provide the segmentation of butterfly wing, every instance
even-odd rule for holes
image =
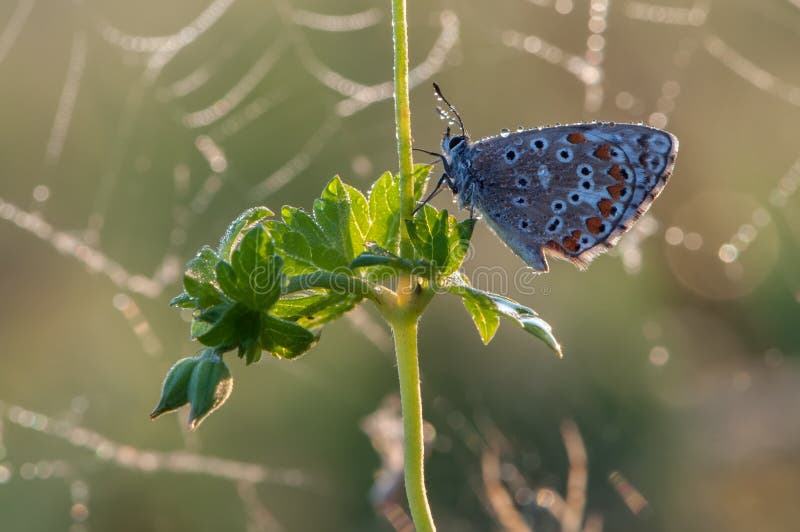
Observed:
[[[509,246],[531,266],[539,271],[548,271],[545,253],[567,260],[583,269],[597,256],[612,246],[648,208],[663,188],[674,167],[678,144],[677,139],[667,132],[642,125],[597,123],[543,128],[483,139],[471,145],[470,191],[462,191],[485,216],[490,225]]]

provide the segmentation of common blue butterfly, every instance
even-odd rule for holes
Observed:
[[[442,153],[425,152],[440,157],[445,169],[434,190],[423,203],[427,202],[446,184],[458,198],[460,207],[481,211],[490,226],[505,243],[530,266],[540,272],[548,271],[547,255],[567,260],[583,270],[597,256],[612,247],[647,210],[664,187],[674,168],[678,147],[678,139],[666,131],[640,124],[619,124],[611,122],[581,123],[508,132],[471,142],[457,111],[442,95],[438,86],[434,84],[437,95],[455,116],[461,130],[460,134],[452,134],[449,126],[441,139]],[[450,118],[445,111],[438,109],[443,116]]]

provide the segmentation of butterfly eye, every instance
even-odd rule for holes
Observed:
[[[451,138],[448,145],[448,149],[452,150],[453,149],[463,142],[464,138],[463,136],[457,136],[452,138]]]

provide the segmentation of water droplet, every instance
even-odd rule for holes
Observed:
[[[509,129],[505,128],[504,128],[500,130],[500,136],[503,138],[507,138],[510,134],[510,133]]]
[[[518,132],[522,132],[524,131],[524,127],[522,126],[518,126],[517,130]]]

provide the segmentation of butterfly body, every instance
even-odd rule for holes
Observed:
[[[449,129],[442,141],[445,180],[458,197],[460,206],[479,210],[499,237],[532,268],[543,272],[548,270],[546,254],[569,261],[583,269],[598,255],[612,247],[640,216],[644,214],[661,191],[673,170],[678,147],[678,140],[668,132],[643,125],[607,123],[582,123],[504,133],[472,142],[466,134],[450,136]]]

